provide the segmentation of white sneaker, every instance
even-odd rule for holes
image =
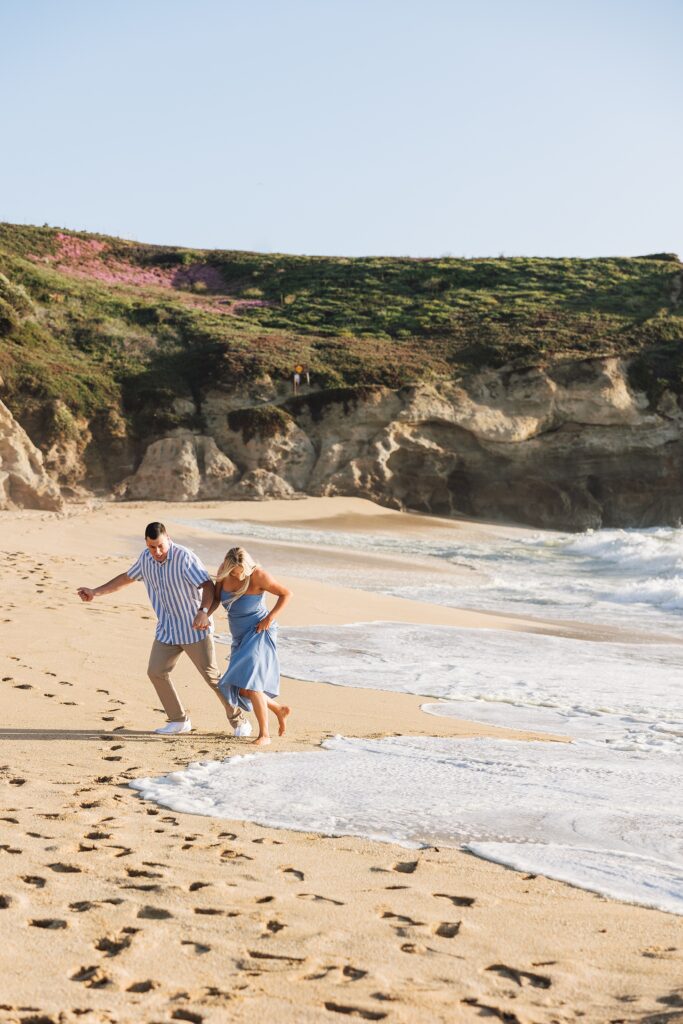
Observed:
[[[237,726],[234,730],[234,736],[238,738],[249,737],[252,733],[252,726],[250,720],[245,720]]]
[[[189,719],[179,722],[169,722],[165,726],[155,730],[155,734],[166,735],[176,735],[191,732],[192,727],[191,720]]]

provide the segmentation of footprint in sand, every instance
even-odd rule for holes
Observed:
[[[393,920],[402,925],[408,925],[417,927],[425,925],[425,922],[418,921],[406,915],[403,915],[388,911],[386,911],[381,914],[381,918]]]
[[[350,965],[346,965],[342,971],[343,976],[355,981],[367,976],[368,971],[356,968]]]
[[[402,873],[414,873],[418,866],[419,861],[403,861],[395,863],[392,867],[392,870]]]
[[[305,877],[304,873],[300,870],[289,867],[287,868],[281,868],[282,873],[286,874],[299,881],[303,881]]]
[[[208,883],[199,881],[195,881],[189,885],[189,891],[192,892],[199,890],[206,887],[210,887],[211,883]]]
[[[454,896],[442,893],[436,893],[432,895],[436,898],[443,898],[449,900],[454,906],[463,907],[470,907],[474,905],[475,899],[471,897]]]
[[[141,919],[162,920],[169,919],[173,917],[172,913],[162,908],[147,905],[142,907],[138,912],[137,917]]]
[[[37,888],[43,888],[46,884],[46,880],[39,876],[28,875],[24,876],[21,876],[22,881],[29,885],[35,886]]]
[[[377,1021],[385,1019],[388,1013],[381,1011],[368,1010],[361,1007],[341,1004],[331,1001],[326,1001],[324,1004],[326,1010],[366,1020]]]
[[[456,936],[460,930],[461,922],[442,922],[434,928],[434,934],[444,938],[452,938]]]
[[[541,975],[507,966],[503,964],[495,964],[486,968],[487,971],[495,973],[507,980],[511,980],[521,987],[526,985],[530,985],[535,988],[547,989],[552,986],[552,980],[547,976]]]
[[[71,976],[71,980],[83,983],[86,987],[97,989],[107,987],[112,984],[112,980],[108,977],[100,967],[95,965],[84,967],[83,965],[76,973]]]
[[[81,873],[82,869],[76,866],[59,862],[46,865],[53,871],[59,873]]]
[[[202,1024],[204,1017],[197,1012],[182,1008],[178,1008],[173,1011],[171,1015],[171,1019],[181,1020],[191,1022],[191,1024]]]
[[[127,992],[138,993],[147,993],[159,987],[159,983],[150,979],[147,980],[133,983],[126,990]]]
[[[55,930],[59,930],[67,928],[67,921],[62,919],[50,918],[44,919],[33,919],[29,922],[30,926],[44,929]]]
[[[8,909],[12,903],[11,897],[4,895],[0,895],[0,909]]]
[[[309,899],[322,902],[330,903],[337,906],[345,906],[344,902],[331,898],[311,893],[299,893],[297,898]]]
[[[134,935],[138,933],[139,929],[129,927],[125,927],[120,936],[105,936],[95,942],[95,947],[98,951],[103,952],[109,957],[117,956],[131,945]]]
[[[210,952],[211,948],[210,946],[191,940],[184,939],[186,940],[181,940],[181,945],[186,946],[192,946],[196,954],[201,955],[205,953]]]

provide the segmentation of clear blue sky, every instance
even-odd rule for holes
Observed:
[[[662,250],[683,252],[683,50],[683,0],[240,0],[0,0],[0,220],[88,229],[156,243],[318,254],[460,255],[632,255]]]

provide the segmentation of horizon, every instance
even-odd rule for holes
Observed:
[[[108,238],[127,243],[163,249],[183,249],[188,251],[237,253],[262,256],[279,256],[296,258],[342,260],[386,259],[391,260],[412,260],[421,262],[451,260],[483,261],[496,260],[537,260],[580,261],[626,259],[657,259],[683,261],[679,253],[662,249],[646,253],[631,253],[627,254],[607,253],[587,257],[581,256],[530,254],[525,253],[486,255],[456,255],[451,253],[419,256],[404,254],[371,253],[350,255],[345,253],[310,253],[217,247],[208,248],[172,242],[158,243],[139,238],[116,235],[96,230],[71,228],[63,225],[23,223],[7,221],[0,221],[0,226],[7,225],[14,227],[65,232],[77,235],[89,235]]]

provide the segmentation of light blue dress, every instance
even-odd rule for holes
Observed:
[[[232,641],[229,664],[219,683],[220,690],[230,703],[249,712],[253,711],[251,701],[239,692],[240,688],[262,692],[274,700],[279,694],[280,670],[277,648],[277,625],[273,624],[269,629],[256,633],[256,626],[268,613],[264,594],[245,594],[233,601],[229,593],[222,591],[221,602],[227,611]]]

